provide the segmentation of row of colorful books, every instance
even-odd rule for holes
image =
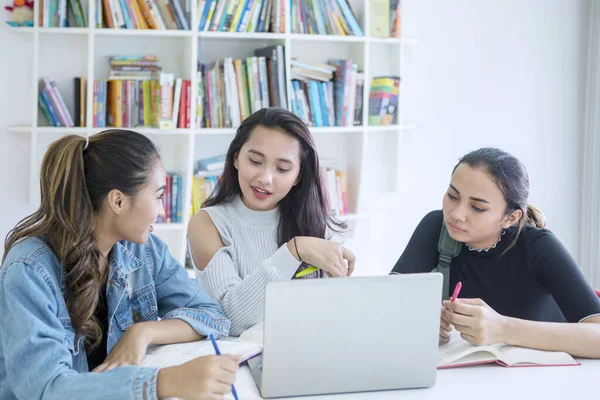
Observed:
[[[173,74],[161,72],[158,56],[150,55],[143,56],[113,56],[109,57],[110,69],[108,80],[94,80],[93,107],[93,122],[95,127],[155,127],[164,129],[183,128],[189,128],[191,119],[191,81],[175,78]]]
[[[191,26],[191,0],[95,0],[95,26],[99,28],[178,30],[189,30]],[[284,33],[286,21],[285,16],[285,0],[198,0],[198,31],[240,32],[267,32]],[[364,36],[363,31],[348,1],[344,0],[296,0],[289,3],[291,32],[302,34],[345,35]],[[81,0],[40,0],[39,25],[43,27],[78,27],[82,28],[87,26],[86,15]],[[401,9],[401,0],[371,0],[369,4],[371,19],[369,34],[373,37],[400,37]]]
[[[240,32],[272,32],[281,33],[285,32],[284,5],[284,0],[198,0],[199,31]]]
[[[192,201],[191,210],[192,214],[195,213],[201,209],[204,202],[208,197],[217,187],[220,176],[222,172],[217,172],[209,174],[200,172],[194,175],[192,183]]]
[[[191,1],[171,0],[96,0],[96,26],[100,28],[133,29],[184,30],[189,30],[191,25]]]
[[[160,80],[120,80],[94,81],[94,94],[93,98],[94,126],[99,127],[152,127],[164,129],[183,128],[189,128],[191,119],[191,81],[178,78],[174,78],[173,74],[160,73]]]
[[[304,123],[310,126],[345,126],[362,125],[362,96],[364,84],[364,74],[358,71],[358,67],[350,60],[330,60],[327,64],[314,62],[306,60],[292,59],[291,63],[292,93],[292,111],[300,117]]]
[[[292,32],[303,34],[342,35],[364,36],[364,34],[347,0],[302,0],[290,2],[291,10]]]
[[[246,58],[245,60],[228,58],[218,61],[211,67],[201,64],[199,68],[198,78],[199,86],[197,103],[198,109],[198,116],[197,125],[201,127],[237,127],[245,118],[264,107],[278,107],[287,108],[287,95],[285,74],[284,49],[282,45],[274,45],[266,48],[255,50],[255,56]]]
[[[82,28],[87,26],[87,24],[84,11],[80,0],[41,0],[40,6],[39,25],[43,27],[78,27]]]
[[[172,172],[168,172],[166,179],[166,186],[162,201],[165,212],[164,217],[159,217],[158,222],[161,223],[179,223],[183,222],[183,203],[184,199],[183,190],[183,179],[182,175]]]

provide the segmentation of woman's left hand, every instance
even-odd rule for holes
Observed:
[[[499,343],[506,343],[505,333],[506,335],[507,318],[499,314],[479,298],[474,299],[458,298],[455,302],[443,301],[444,309],[441,316],[448,321],[461,333],[461,337],[472,344],[477,346]]]
[[[130,365],[139,365],[144,357],[148,346],[151,342],[143,323],[138,323],[132,325],[121,337],[112,349],[102,364],[95,368],[92,372],[106,372],[121,366]]]

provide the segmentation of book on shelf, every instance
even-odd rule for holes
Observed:
[[[96,0],[96,27],[101,28],[124,29],[186,30],[190,30],[191,20],[191,1],[187,0]]]
[[[152,127],[164,129],[189,128],[191,119],[191,81],[174,77],[173,74],[162,72],[157,56],[150,55],[144,56],[113,56],[109,58],[111,67],[107,81],[94,81],[93,108],[95,127],[104,127],[109,126],[121,128]]]
[[[320,179],[326,195],[326,201],[328,202],[332,216],[336,217],[348,215],[348,197],[347,188],[346,173],[333,167],[334,161],[321,157],[320,162]]]
[[[352,36],[364,36],[363,30],[357,20],[355,14],[347,0],[297,0],[290,3],[291,21],[292,32],[300,34],[310,34]]]
[[[165,212],[164,216],[159,217],[158,223],[179,223],[183,222],[183,201],[184,197],[183,192],[183,178],[181,174],[169,172],[166,178],[166,185],[162,201]]]
[[[490,363],[495,363],[507,367],[559,366],[576,366],[581,365],[573,357],[564,352],[545,351],[500,344],[481,346],[472,345],[460,337],[459,331],[453,330],[450,335],[450,339],[439,347],[439,355],[438,368],[442,369]]]
[[[327,63],[318,63],[306,60],[292,59],[291,63],[292,93],[292,111],[298,115],[306,125],[319,127],[326,126],[350,126],[362,124],[362,100],[364,81],[364,74],[358,71],[358,66],[350,60],[331,60]]]
[[[400,78],[396,76],[385,76],[383,77],[377,77],[373,78],[369,95],[369,108],[368,123],[372,126],[388,125],[397,124],[398,118],[398,107]]]
[[[87,27],[85,8],[82,5],[81,0],[42,0],[40,4],[39,15],[40,15],[39,22],[41,27],[57,27],[61,28],[72,27],[84,28]]]
[[[192,193],[191,216],[201,209],[204,202],[217,187],[221,175],[225,166],[226,158],[225,154],[196,160],[195,169],[192,185]]]
[[[86,79],[82,77],[75,77],[74,80],[74,126],[81,127],[86,127],[86,121],[85,117],[86,111]]]
[[[370,22],[370,31],[369,33],[371,37],[390,37],[399,38],[401,30],[400,26],[401,20],[401,0],[369,0]]]
[[[198,67],[197,118],[197,126],[201,127],[222,128],[239,126],[242,121],[255,112],[266,107],[278,107],[287,108],[287,95],[285,75],[285,57],[282,44],[255,50],[255,56],[235,60],[231,58],[216,61],[214,65],[208,66],[201,63]]]
[[[244,33],[264,32],[285,33],[285,25],[284,10],[285,4],[284,0],[198,0],[198,31],[205,32],[233,32]]]
[[[38,103],[45,118],[51,126],[62,127],[73,127],[75,124],[72,115],[66,105],[63,97],[55,81],[44,75],[39,82],[39,86]]]

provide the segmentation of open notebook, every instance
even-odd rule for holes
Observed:
[[[563,352],[558,352],[544,351],[518,347],[502,344],[497,344],[485,346],[475,346],[462,339],[458,331],[452,330],[449,341],[439,346],[439,356],[438,369],[459,367],[478,364],[495,363],[507,367],[556,366],[574,366],[581,365],[568,354]]]
[[[193,342],[164,345],[155,347],[148,350],[140,365],[161,368],[179,365],[201,356],[214,355],[215,351],[210,340],[202,340]],[[218,347],[222,354],[242,355],[242,362],[258,354],[262,351],[262,347],[253,343],[243,341],[239,340],[221,340],[217,341]]]

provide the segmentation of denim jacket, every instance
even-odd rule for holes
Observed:
[[[75,333],[65,304],[66,276],[58,259],[44,241],[38,238],[28,238],[19,242],[9,251],[0,271],[0,399],[66,399],[83,398],[87,400],[102,399],[156,399],[156,390],[158,369],[139,366],[127,366],[100,373],[89,372],[84,344],[85,338]],[[141,245],[123,241],[116,244],[111,252],[108,281],[106,290],[109,316],[107,353],[111,350],[122,335],[135,322],[179,318],[186,322],[200,334],[206,336],[212,334],[220,338],[228,334],[230,324],[220,307],[191,280],[185,270],[170,254],[165,244],[155,236],[150,235],[148,242]]]

